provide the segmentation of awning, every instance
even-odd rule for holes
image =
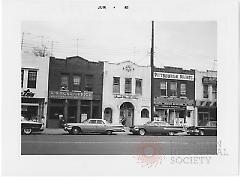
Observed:
[[[196,100],[196,107],[200,107],[211,108],[216,108],[217,106],[217,101],[203,100]]]

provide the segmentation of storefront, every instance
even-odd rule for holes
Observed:
[[[58,127],[59,127],[60,123],[59,117],[63,116],[64,120],[69,123],[77,122],[81,122],[87,119],[92,118],[100,118],[101,106],[100,100],[93,100],[93,92],[86,91],[82,92],[80,91],[76,92],[62,91],[49,91],[48,112],[48,119],[47,126],[51,128]]]
[[[170,98],[156,97],[154,100],[155,109],[155,113],[154,117],[155,119],[167,122],[172,125],[175,125],[192,124],[194,107],[194,100],[190,100],[186,98]]]
[[[38,122],[42,122],[44,118],[44,107],[45,99],[43,98],[35,98],[34,96],[35,94],[29,91],[29,88],[28,91],[22,92],[21,101],[21,116],[25,117],[25,119],[30,120],[36,121]]]

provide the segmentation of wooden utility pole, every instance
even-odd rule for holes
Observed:
[[[154,80],[153,76],[154,72],[154,21],[152,21],[152,32],[151,47],[151,57],[150,61],[151,71],[151,121],[155,120],[154,119]]]

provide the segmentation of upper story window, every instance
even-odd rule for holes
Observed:
[[[35,70],[29,70],[28,73],[28,80],[27,87],[30,88],[36,88],[37,75],[37,71]]]
[[[113,77],[113,93],[120,93],[120,77]]]
[[[85,75],[85,91],[93,91],[93,75]]]
[[[213,99],[217,99],[217,85],[212,85],[212,97]]]
[[[82,90],[81,89],[80,86],[81,80],[81,76],[77,75],[74,75],[73,78],[73,90],[78,91]]]
[[[160,96],[167,96],[167,82],[160,82]]]
[[[21,70],[21,87],[23,87],[24,74],[24,70]]]
[[[142,95],[142,79],[136,79],[136,83],[135,94],[139,94]]]
[[[125,93],[132,93],[132,78],[125,78]]]
[[[170,96],[177,96],[177,82],[170,82]]]
[[[69,90],[69,84],[68,86],[69,81],[68,83],[69,79],[69,76],[66,74],[62,74],[61,77],[61,87],[60,85],[61,88],[59,89],[64,90]]]
[[[181,84],[180,87],[180,96],[186,96],[186,84]]]
[[[208,92],[208,85],[203,85],[203,98],[208,98],[209,97]]]

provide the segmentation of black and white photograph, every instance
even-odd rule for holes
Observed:
[[[3,2],[3,40],[7,44],[2,46],[3,57],[2,66],[3,71],[2,94],[2,142],[3,170],[5,175],[115,175],[160,175],[183,175],[188,171],[193,175],[237,174],[239,163],[239,109],[239,92],[238,88],[239,76],[239,41],[239,33],[237,1],[231,0],[228,4],[226,0],[204,2],[196,1],[196,4],[188,0],[178,2],[154,1],[78,1],[58,1],[49,2],[38,0],[34,3],[27,0],[20,1],[12,0]],[[15,164],[17,170],[11,171],[10,163]]]

